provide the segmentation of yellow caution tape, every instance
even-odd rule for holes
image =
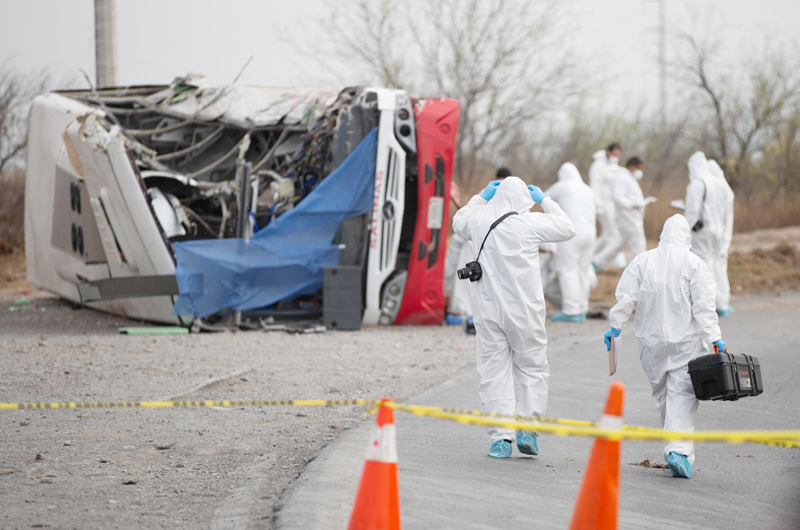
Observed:
[[[600,428],[596,422],[555,418],[511,416],[474,410],[415,405],[404,405],[389,401],[361,399],[342,400],[230,400],[162,401],[82,402],[50,402],[0,403],[0,410],[133,408],[191,408],[214,407],[317,406],[325,407],[338,406],[369,406],[370,413],[383,406],[420,416],[442,419],[470,425],[495,426],[514,430],[549,433],[559,436],[574,436],[603,438],[611,440],[658,441],[669,441],[688,440],[700,442],[755,443],[781,447],[800,448],[800,430],[746,431],[698,431],[686,433],[626,425],[620,430]]]
[[[403,405],[392,402],[383,402],[384,406],[416,415],[448,420],[464,424],[501,427],[506,429],[538,433],[543,432],[554,434],[558,436],[575,436],[603,438],[615,441],[625,440],[646,441],[674,441],[687,440],[699,442],[755,443],[784,447],[800,448],[800,430],[746,431],[698,431],[687,433],[654,429],[627,429],[619,430],[596,427],[542,423],[538,424],[499,418],[451,413],[432,407],[412,405]]]
[[[380,400],[369,400],[357,399],[355,400],[274,400],[270,401],[258,400],[213,400],[191,401],[133,401],[111,402],[48,402],[10,403],[0,403],[0,410],[62,409],[132,408],[191,408],[214,407],[287,406],[350,406],[369,405],[374,406],[382,404]]]
[[[550,423],[583,427],[597,427],[598,423],[589,421],[558,418],[553,418],[537,416],[507,415],[476,410],[441,407],[414,405],[415,408],[442,412],[459,415],[477,416],[484,417],[510,419],[525,422],[531,422]],[[645,427],[624,425],[622,430],[641,431],[659,431],[659,429]]]

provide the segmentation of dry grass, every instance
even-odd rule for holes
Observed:
[[[25,286],[24,229],[24,171],[20,169],[14,169],[0,174],[0,287],[11,288]]]
[[[10,252],[3,252],[3,245],[0,241],[0,289],[17,288],[27,287],[26,276],[26,268],[24,250],[22,247],[18,247],[10,248]]]
[[[732,294],[760,293],[765,294],[781,294],[794,291],[800,291],[800,248],[796,245],[784,243],[769,250],[758,249],[747,252],[732,252],[729,257],[728,272]],[[598,273],[598,287],[592,291],[590,302],[593,306],[610,306],[616,303],[614,293],[622,271],[612,269]],[[648,241],[649,248],[653,248],[654,242]]]
[[[24,239],[24,191],[25,183],[23,169],[13,169],[0,174],[0,254],[7,253],[10,248],[22,246]]]
[[[735,214],[734,227],[736,233],[743,233],[761,229],[769,229],[800,225],[800,195],[792,197],[781,197],[773,201],[745,200],[737,199],[734,209]],[[679,189],[663,192],[656,203],[647,206],[644,225],[647,239],[658,239],[666,219],[679,212],[668,205],[671,200],[680,199],[685,196],[685,190]]]
[[[755,292],[776,294],[800,289],[800,251],[797,247],[783,244],[771,250],[758,250],[748,253],[732,252],[729,258],[728,270],[732,294]]]

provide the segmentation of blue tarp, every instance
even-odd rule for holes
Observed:
[[[247,242],[241,239],[203,240],[172,244],[177,260],[176,276],[180,294],[176,302],[173,314],[200,317],[211,315],[225,308],[244,310],[260,308],[301,295],[314,293],[323,286],[323,268],[338,265],[340,249],[332,243],[343,220],[370,212],[372,205],[377,146],[377,129],[373,129],[347,158],[296,207],[276,219]]]

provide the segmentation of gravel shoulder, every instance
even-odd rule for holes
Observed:
[[[10,411],[0,413],[0,529],[32,528],[270,528],[278,498],[320,449],[364,417],[364,407],[311,408],[265,407],[233,409],[138,409],[47,411]],[[224,399],[377,398],[387,395],[403,401],[474,366],[474,341],[459,328],[389,328],[307,335],[251,332],[168,336],[126,336],[117,333],[117,326],[135,325],[131,321],[85,309],[76,309],[39,291],[28,294],[32,302],[10,313],[6,311],[20,291],[0,291],[0,401],[99,401],[169,399]]]

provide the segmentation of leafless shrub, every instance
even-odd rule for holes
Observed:
[[[460,100],[461,112],[457,143],[455,177],[458,183],[468,189],[474,188],[482,179],[486,163],[506,157],[515,147],[525,142],[552,112],[564,108],[567,101],[581,91],[586,78],[578,76],[578,63],[563,40],[565,13],[562,2],[555,0],[383,0],[379,2],[360,0],[342,7],[334,19],[319,23],[340,58],[360,69],[367,80],[391,87],[403,87],[415,94],[452,97]]]
[[[33,98],[44,91],[48,83],[48,78],[43,75],[24,75],[5,66],[0,65],[0,173],[12,163],[21,159],[27,143],[27,122],[30,103]]]

